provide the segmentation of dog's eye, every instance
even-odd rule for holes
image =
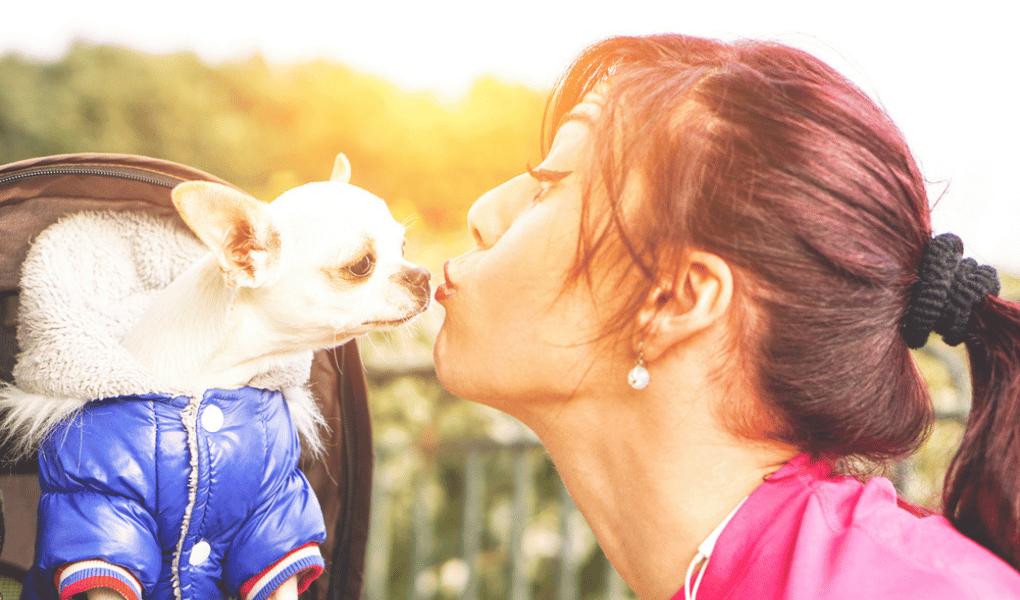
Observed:
[[[355,263],[348,266],[347,269],[351,274],[357,277],[366,277],[373,271],[375,262],[374,256],[371,254],[367,254]]]

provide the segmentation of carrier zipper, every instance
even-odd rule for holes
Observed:
[[[0,185],[19,180],[38,176],[61,175],[85,175],[113,177],[146,183],[171,189],[183,181],[182,179],[132,167],[116,167],[104,165],[84,165],[38,167],[0,177]]]

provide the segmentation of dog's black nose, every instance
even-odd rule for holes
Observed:
[[[431,276],[429,271],[420,267],[411,267],[404,269],[401,275],[403,280],[411,287],[429,289],[429,283]]]
[[[401,271],[400,276],[401,280],[423,308],[429,303],[431,297],[430,284],[431,275],[429,271],[420,267],[407,267]]]

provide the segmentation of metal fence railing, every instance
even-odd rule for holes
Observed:
[[[463,444],[441,445],[420,458],[420,467],[411,477],[410,495],[405,492],[406,483],[386,477],[387,454],[381,452],[377,458],[381,475],[375,480],[366,577],[366,600],[401,598],[424,600],[436,597],[452,597],[468,600],[503,598],[515,600],[604,598],[608,600],[621,600],[633,596],[594,542],[593,536],[551,466],[542,447],[536,442],[522,442],[505,445],[485,439]]]

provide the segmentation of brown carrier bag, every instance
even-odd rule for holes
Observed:
[[[179,183],[190,180],[226,182],[198,170],[171,162],[138,156],[106,154],[70,154],[31,159],[0,167],[0,333],[0,378],[9,383],[18,351],[16,337],[20,268],[31,242],[41,231],[65,215],[79,211],[142,211],[180,219],[171,201],[171,190]],[[357,347],[353,341],[333,349],[316,353],[310,383],[330,430],[324,435],[326,451],[321,458],[303,465],[304,472],[316,491],[323,510],[329,535],[322,548],[327,571],[302,595],[302,599],[358,600],[362,594],[365,551],[367,542],[373,461],[371,425],[368,412],[365,373]],[[8,515],[19,502],[23,505],[38,497],[38,487],[33,491],[22,476],[18,483],[3,486]],[[0,448],[3,479],[16,480],[19,475],[38,472],[35,458],[11,463],[4,448]],[[0,578],[17,578],[33,557],[12,556],[14,548],[0,554]],[[34,539],[34,527],[34,513],[28,518],[6,518],[6,538]],[[0,548],[4,538],[4,523],[0,520]]]

